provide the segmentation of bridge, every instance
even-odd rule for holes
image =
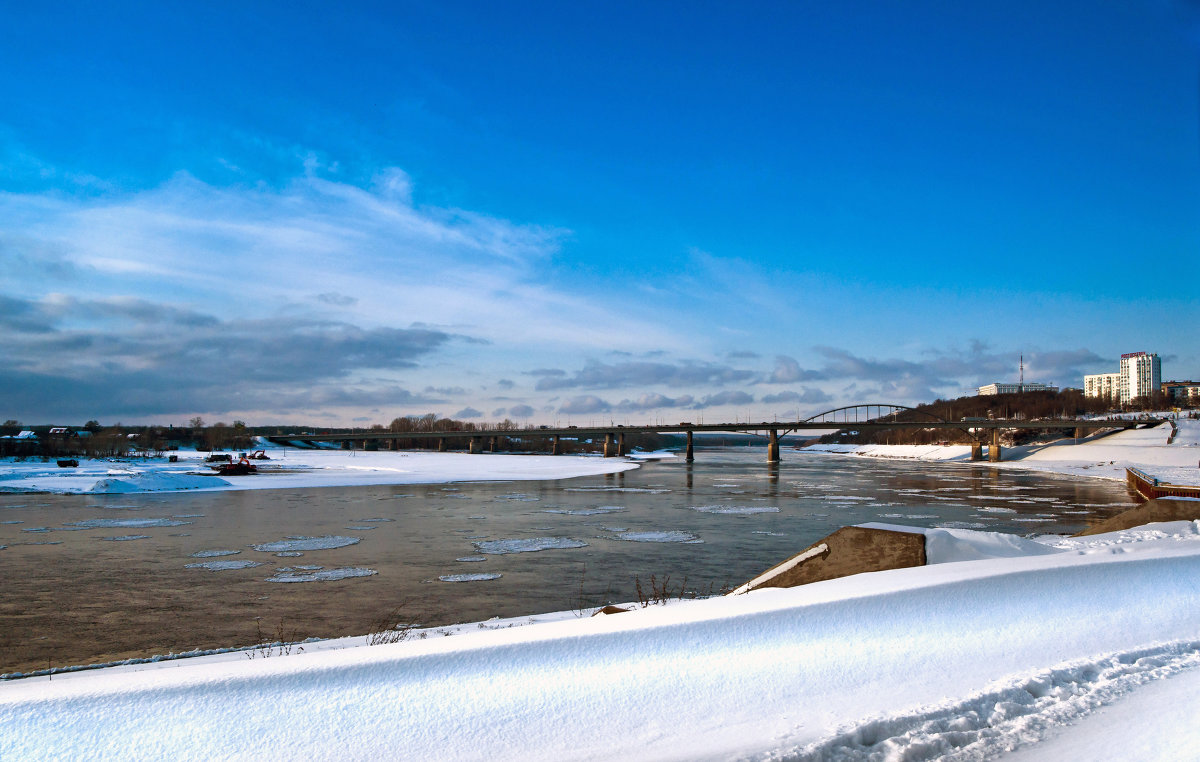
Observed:
[[[562,438],[591,439],[602,437],[604,457],[625,456],[625,435],[643,433],[686,433],[686,461],[694,462],[694,436],[696,432],[756,433],[767,439],[767,463],[777,463],[780,459],[780,437],[800,431],[833,431],[851,429],[859,431],[910,429],[943,430],[958,432],[971,441],[973,461],[982,460],[984,438],[990,435],[987,458],[994,463],[1001,460],[1000,432],[1008,430],[1037,430],[1074,429],[1076,439],[1099,430],[1132,428],[1158,425],[1166,419],[1149,418],[1139,420],[1117,419],[1104,420],[1065,418],[1029,420],[1005,419],[967,419],[948,421],[916,408],[886,403],[867,403],[836,408],[802,420],[790,421],[711,423],[683,422],[665,425],[629,425],[540,427],[519,429],[435,430],[402,432],[363,430],[312,434],[268,436],[268,440],[279,444],[337,442],[346,450],[358,445],[365,449],[370,442],[385,443],[394,451],[400,440],[438,440],[438,451],[447,451],[449,442],[466,440],[467,452],[482,453],[486,444],[495,452],[499,439],[551,439],[551,454],[560,454]],[[901,421],[901,416],[918,419]]]

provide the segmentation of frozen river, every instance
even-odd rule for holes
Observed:
[[[636,599],[636,580],[646,589],[652,577],[703,594],[739,584],[841,526],[872,521],[1024,533],[1073,533],[1133,504],[1123,484],[965,465],[912,463],[786,452],[783,464],[770,469],[761,450],[703,451],[694,465],[668,460],[619,474],[561,480],[130,495],[0,494],[0,566],[5,584],[0,596],[0,673],[255,643],[263,636],[295,639],[363,634],[398,608],[401,620],[429,625],[588,607]]]

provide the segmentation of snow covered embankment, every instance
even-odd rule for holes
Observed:
[[[0,685],[0,758],[40,759],[112,754],[128,758],[247,758],[371,759],[397,755],[415,759],[616,759],[859,758],[888,749],[895,759],[934,759],[956,749],[970,758],[1011,748],[1132,690],[1138,683],[1177,673],[1196,685],[1200,623],[1200,529],[1195,522],[1176,522],[1137,532],[1056,541],[1058,553],[935,564],[601,617],[389,645],[314,652],[265,660],[206,661],[134,672],[101,671]],[[999,546],[982,555],[1010,553]]]
[[[1133,429],[1079,441],[1069,440],[1051,444],[1003,448],[1003,461],[999,463],[980,463],[989,467],[1012,468],[1073,475],[1125,480],[1125,467],[1140,468],[1164,481],[1181,484],[1200,484],[1200,420],[1181,419],[1175,422],[1178,428],[1173,438],[1169,423],[1146,429]],[[936,461],[969,462],[970,448],[966,445],[847,445],[829,444],[808,446],[800,452],[860,455],[870,457]]]

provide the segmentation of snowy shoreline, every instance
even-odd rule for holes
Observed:
[[[205,461],[207,452],[187,451],[172,452],[179,460],[173,463],[165,457],[149,459],[85,459],[75,468],[60,468],[52,461],[0,459],[0,493],[102,494],[151,492],[210,491],[451,483],[456,482],[545,480],[611,474],[638,468],[637,457],[674,457],[668,453],[640,454],[624,459],[594,457],[511,454],[472,455],[465,453],[311,450],[264,445],[261,441],[254,449],[265,449],[270,459],[256,462],[260,473],[242,476],[217,476]]]
[[[1131,429],[1104,436],[1042,444],[1003,448],[1003,460],[999,462],[971,462],[969,445],[862,445],[816,444],[802,448],[797,452],[924,461],[934,463],[953,463],[982,467],[1024,470],[1055,474],[1125,481],[1125,467],[1139,468],[1167,482],[1182,484],[1200,484],[1200,420],[1181,419],[1177,421],[1178,431],[1168,445],[1171,429],[1166,423],[1150,429]]]
[[[441,628],[388,645],[367,646],[364,636],[305,644],[304,651],[254,660],[239,652],[30,678],[0,684],[0,758],[43,759],[117,753],[126,758],[374,758],[401,750],[406,758],[707,759],[867,759],[884,751],[903,759],[990,758],[1016,748],[1035,754],[1043,737],[1075,758],[1167,758],[1199,740],[1192,722],[1157,740],[1159,757],[1113,742],[1114,728],[1134,731],[1176,703],[1200,697],[1200,591],[1193,582],[1200,569],[1200,522],[1178,521],[1083,538],[1043,537],[1029,553],[985,532],[940,529],[939,551],[927,566],[864,574],[798,587],[655,606],[616,615],[580,618],[575,612]],[[1072,726],[1086,727],[1102,707],[1107,730],[1103,748]]]

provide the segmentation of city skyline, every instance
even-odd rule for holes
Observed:
[[[334,18],[321,9],[268,4],[196,11],[128,3],[10,8],[0,39],[0,97],[11,107],[0,113],[0,375],[5,419],[177,424],[190,418],[348,426],[428,413],[479,421],[559,422],[793,418],[856,402],[919,403],[1014,379],[1023,353],[1026,379],[1075,388],[1133,348],[1163,353],[1164,379],[1200,377],[1199,307],[1183,270],[1200,245],[1200,119],[1195,82],[1200,52],[1197,4],[1182,1],[954,9],[933,3],[762,4],[751,7],[527,4],[519,12],[476,3],[351,5]]]

